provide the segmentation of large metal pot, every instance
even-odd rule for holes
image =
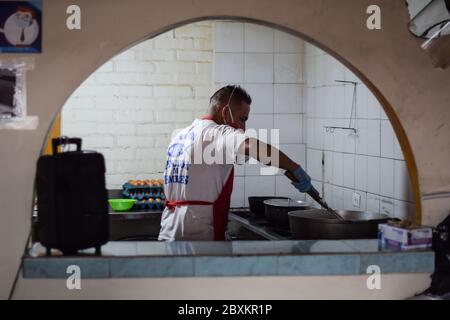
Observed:
[[[287,198],[289,199],[270,199],[264,201],[265,209],[265,216],[268,221],[272,224],[277,226],[288,227],[289,225],[289,220],[288,213],[292,211],[299,210],[303,210],[310,209],[310,206],[306,202],[299,200],[294,200]]]
[[[296,211],[288,212],[290,228],[293,238],[301,240],[308,239],[366,239],[377,238],[378,234],[378,225],[395,219],[383,214],[355,211],[336,211],[346,220],[340,220],[326,210],[318,209]]]
[[[286,200],[290,198],[286,197],[263,196],[249,196],[248,199],[250,209],[256,216],[261,217],[265,217],[265,207],[264,202],[265,200],[274,199],[284,199]]]

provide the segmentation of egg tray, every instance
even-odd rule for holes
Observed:
[[[127,183],[125,183],[122,187],[123,191],[126,192],[130,193],[133,192],[138,192],[138,191],[146,193],[147,192],[155,192],[162,191],[163,189],[163,187],[158,185],[158,186],[141,185],[139,186],[134,185]]]
[[[131,193],[124,190],[121,194],[126,198],[135,199],[139,200],[158,199],[165,200],[165,195],[163,191],[161,190],[145,193],[140,191],[136,192],[137,191],[132,191]]]
[[[142,210],[146,209],[153,210],[159,210],[164,208],[164,201],[158,202],[160,203],[154,202],[149,202],[149,201],[145,199],[143,200],[138,200],[134,206],[135,209]]]

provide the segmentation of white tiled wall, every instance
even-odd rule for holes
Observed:
[[[336,209],[363,210],[386,213],[390,215],[403,218],[411,215],[413,209],[410,182],[401,150],[391,125],[378,101],[362,82],[335,59],[309,44],[305,44],[305,73],[306,85],[303,91],[304,124],[306,128],[307,162],[307,170],[314,180],[320,192],[324,192],[325,199]],[[356,136],[345,130],[326,131],[324,126],[341,126],[348,127],[352,110],[353,86],[336,83],[335,80],[358,81],[356,96],[356,118],[351,125],[356,128],[358,133]],[[355,207],[352,201],[354,191],[361,196],[360,207]],[[323,166],[319,161],[323,156],[324,162]]]
[[[377,100],[363,84],[357,85],[355,118],[351,125],[357,129],[357,135],[341,130],[327,133],[323,126],[349,126],[354,90],[354,86],[338,84],[335,80],[361,81],[357,77],[331,56],[291,35],[262,26],[246,23],[222,21],[215,23],[215,78],[216,88],[232,83],[242,84],[252,96],[253,102],[248,128],[279,128],[281,149],[298,162],[306,166],[315,186],[336,209],[363,210],[388,213],[393,216],[404,217],[412,213],[410,184],[403,156],[391,125]],[[260,166],[253,164],[236,169],[236,175],[239,182],[233,193],[232,206],[246,206],[248,195],[274,195],[301,198],[300,194],[292,187],[284,176],[260,176]],[[361,198],[359,207],[353,205],[353,192],[358,192]]]
[[[291,157],[305,165],[306,151],[303,128],[303,64],[304,48],[303,41],[289,34],[255,24],[229,21],[215,22],[215,79],[216,89],[228,84],[240,84],[249,92],[253,100],[250,117],[246,128],[265,129],[280,128],[280,148]],[[236,181],[232,197],[232,206],[239,207],[248,205],[247,196],[258,195],[268,195],[287,196],[299,199],[305,198],[291,186],[288,179],[282,175],[262,176],[260,170],[261,166],[257,164],[247,164],[236,169]],[[271,141],[263,138],[262,140]]]

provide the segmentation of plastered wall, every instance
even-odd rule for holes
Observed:
[[[334,55],[366,83],[384,107],[402,147],[412,181],[415,201],[422,213],[422,223],[435,225],[448,215],[450,201],[444,194],[435,199],[420,201],[423,195],[450,191],[450,171],[447,166],[450,155],[450,109],[448,105],[450,98],[450,71],[434,69],[430,60],[407,30],[408,14],[403,1],[381,0],[277,0],[231,0],[224,2],[175,0],[171,1],[155,0],[113,1],[76,1],[82,8],[82,31],[68,31],[65,26],[65,9],[74,1],[60,0],[43,1],[43,53],[35,56],[35,68],[28,76],[28,114],[39,116],[39,128],[34,131],[2,131],[0,135],[0,150],[2,165],[0,184],[1,195],[0,236],[0,298],[7,298],[19,265],[29,231],[35,164],[53,118],[70,95],[94,70],[117,53],[133,44],[184,23],[208,17],[239,17],[275,25],[287,31],[296,33]],[[366,10],[369,4],[378,4],[382,10],[382,30],[371,31],[365,28]],[[107,279],[104,286],[98,286],[99,293],[107,287]],[[13,55],[1,55],[2,60]]]

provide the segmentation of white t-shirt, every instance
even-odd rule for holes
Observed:
[[[243,164],[246,160],[245,156],[238,154],[239,147],[247,138],[244,132],[226,125],[219,125],[211,120],[201,120],[197,119],[188,127],[180,131],[172,140],[168,148],[164,180],[166,198],[171,201],[195,200],[200,201],[214,202],[219,196],[230,174],[234,164]],[[159,240],[214,240],[213,205],[191,205],[178,207],[173,210],[165,209],[162,215]]]

